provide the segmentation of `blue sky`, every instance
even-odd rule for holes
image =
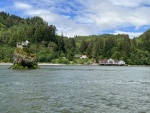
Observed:
[[[143,32],[150,28],[150,0],[1,0],[0,3],[0,11],[3,11],[8,13],[17,15],[24,18],[28,17],[39,16],[41,17],[51,25],[51,24],[56,25],[57,29],[57,33],[60,34],[63,32],[64,35],[69,37],[73,37],[76,35],[97,35],[109,33],[110,34],[129,34],[130,38],[141,35]]]

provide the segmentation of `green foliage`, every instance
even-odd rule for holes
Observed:
[[[11,62],[12,61],[14,49],[10,47],[5,46],[1,46],[0,49],[0,62]]]
[[[75,58],[76,53],[80,55],[85,54],[87,55],[89,59],[93,59],[97,61],[97,63],[99,59],[107,58],[111,58],[119,60],[123,60],[127,62],[125,63],[136,65],[150,65],[150,30],[147,31],[140,36],[133,39],[130,39],[128,35],[122,34],[114,35],[106,34],[95,36],[97,35],[85,36],[76,36],[73,38],[69,38],[62,35],[60,36],[56,34],[57,29],[56,29],[55,25],[50,25],[41,18],[39,17],[26,18],[26,19],[13,15],[8,14],[4,12],[0,12],[0,62],[11,62],[12,60],[14,48],[16,47],[16,43],[19,42],[27,40],[30,42],[29,49],[29,50],[24,49],[24,51],[28,52],[32,57],[33,53],[36,53],[37,59],[40,62],[65,63],[63,64],[74,63],[79,63],[84,64],[90,62],[85,59],[84,59]],[[66,56],[66,59],[62,58]],[[18,51],[20,50],[15,50]]]
[[[58,61],[59,64],[69,64],[69,60],[65,58],[59,58]]]
[[[75,59],[72,61],[76,64],[85,64],[85,65],[89,64],[93,62],[92,59],[91,59],[85,58],[87,59]]]
[[[88,47],[88,44],[84,39],[81,43],[80,47],[80,51],[81,53],[85,53],[85,52]]]
[[[9,68],[14,69],[37,69],[38,67],[38,65],[32,65],[32,67],[28,68],[30,67],[26,66],[25,67],[21,65],[17,64],[15,65],[13,65]]]

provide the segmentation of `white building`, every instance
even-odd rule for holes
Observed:
[[[108,65],[112,66],[110,65],[115,66],[121,66],[125,65],[125,62],[123,60],[119,60],[107,59],[102,59],[100,60],[99,61],[99,65]]]
[[[20,48],[27,47],[29,43],[30,42],[26,40],[25,42],[21,42],[17,43],[17,48]]]
[[[83,55],[79,58],[83,58],[84,59],[88,57],[85,55]]]

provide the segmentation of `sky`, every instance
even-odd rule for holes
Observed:
[[[44,21],[48,22],[49,25],[55,25],[57,29],[57,34],[62,34],[68,37],[73,37],[77,35],[84,36],[92,35],[111,34],[128,34],[130,38],[137,37],[150,28],[150,0],[1,0],[0,3],[0,12],[4,12],[16,15],[21,17],[24,18],[36,16],[42,17]]]

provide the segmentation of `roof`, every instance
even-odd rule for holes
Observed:
[[[108,59],[101,59],[100,61],[99,59],[99,64],[124,64],[126,63],[122,60],[118,60]]]

